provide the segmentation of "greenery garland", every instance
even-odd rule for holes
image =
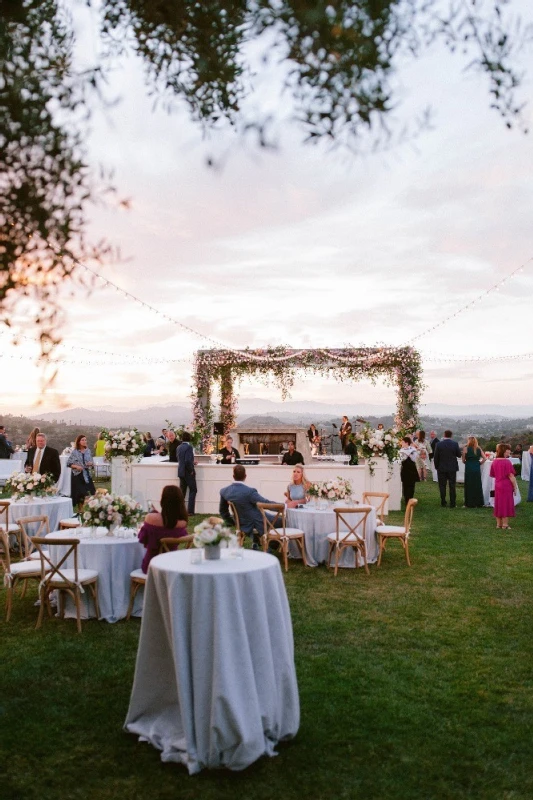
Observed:
[[[272,378],[281,391],[282,400],[289,397],[298,370],[316,374],[328,370],[340,381],[366,378],[375,384],[378,378],[384,378],[388,384],[397,386],[398,399],[395,423],[397,428],[403,431],[412,431],[418,426],[418,408],[423,388],[421,355],[415,348],[409,346],[394,348],[382,346],[332,349],[295,350],[284,346],[253,350],[248,348],[241,350],[199,350],[195,357],[195,390],[193,394],[193,408],[194,426],[202,432],[203,452],[209,452],[212,447],[212,426],[214,418],[211,396],[211,387],[214,382],[219,382],[221,389],[221,419],[226,433],[236,426],[237,403],[233,391],[234,384],[245,376],[252,376],[270,382]]]

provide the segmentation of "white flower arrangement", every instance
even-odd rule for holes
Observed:
[[[398,458],[399,446],[398,442],[399,438],[399,432],[394,428],[383,430],[375,430],[366,426],[363,430],[355,434],[352,438],[356,444],[359,456],[367,460],[371,474],[374,474],[375,465],[374,458],[379,457],[384,457],[388,459],[390,469],[392,469],[392,465]]]
[[[118,430],[114,431],[108,430],[103,431],[105,443],[105,458],[109,461],[115,457],[124,457],[127,462],[141,458],[143,454],[145,445],[142,435],[135,427],[130,430]]]
[[[224,522],[221,518],[212,516],[195,526],[193,543],[196,548],[201,548],[207,546],[216,545],[223,541],[232,539],[232,531],[224,526]]]
[[[319,499],[334,500],[334,501],[345,500],[352,495],[352,487],[350,481],[338,476],[335,480],[311,483],[308,489],[308,494]]]
[[[128,495],[121,496],[110,494],[93,496],[87,499],[82,507],[81,518],[85,527],[104,527],[109,529],[114,526],[129,528],[137,528],[146,512],[141,505]]]
[[[39,496],[56,495],[56,482],[51,474],[47,473],[41,475],[37,472],[31,473],[20,472],[12,475],[5,483],[4,491],[9,494],[14,501],[24,497],[29,498]]]

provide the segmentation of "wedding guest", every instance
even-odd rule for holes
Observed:
[[[430,458],[430,448],[429,443],[426,441],[424,429],[418,432],[418,438],[416,444],[417,456],[416,465],[418,470],[420,481],[427,481],[427,469]]]
[[[163,456],[167,455],[167,445],[166,440],[161,437],[157,439],[156,444],[156,454],[159,455]]]
[[[498,443],[496,450],[496,457],[491,463],[490,472],[490,476],[495,478],[494,510],[493,514],[496,519],[496,525],[497,529],[506,530],[511,530],[508,522],[510,517],[515,517],[514,495],[518,489],[513,465],[511,464],[510,457],[511,450],[510,445],[503,443]]]
[[[431,450],[430,455],[430,460],[433,460],[434,456],[435,449],[440,440],[437,436],[435,431],[431,431],[430,434],[430,446]]]
[[[292,482],[287,487],[287,491],[285,492],[286,502],[286,506],[289,508],[295,508],[300,505],[307,503],[309,499],[307,492],[310,485],[309,481],[305,478],[303,466],[298,465],[293,468]]]
[[[318,437],[318,431],[316,427],[312,422],[307,432],[307,434],[310,444],[312,445],[316,437]]]
[[[478,442],[475,436],[468,436],[467,443],[462,452],[462,460],[465,465],[464,488],[465,507],[470,508],[480,508],[484,506],[484,501],[481,477],[481,465],[487,460],[478,445]]]
[[[533,503],[533,443],[528,451],[531,458],[531,468],[529,471],[529,491],[527,494],[527,503]]]
[[[458,443],[452,439],[452,430],[444,430],[444,439],[437,444],[434,453],[434,464],[437,471],[441,501],[441,506],[446,508],[446,491],[447,485],[449,486],[450,508],[456,508],[456,479],[459,468],[457,459],[461,457],[461,453]]]
[[[51,474],[55,482],[59,480],[61,472],[61,465],[58,450],[47,446],[47,439],[45,434],[39,433],[36,436],[36,446],[31,448],[28,452],[25,464],[25,472],[29,473],[33,472],[37,472],[42,475],[45,474]]]
[[[0,459],[10,459],[11,454],[15,452],[11,442],[7,439],[5,426],[0,425]]]
[[[418,453],[412,442],[412,438],[407,434],[402,440],[402,445],[399,451],[401,462],[400,476],[402,484],[403,496],[405,503],[414,497],[415,489],[415,484],[420,480],[416,464]]]
[[[103,430],[99,435],[94,447],[95,452],[94,453],[95,457],[105,457],[105,436]]]
[[[167,433],[167,450],[169,457],[170,462],[177,462],[177,449],[180,443],[177,441],[175,431],[171,429]]]
[[[233,447],[233,439],[230,435],[226,435],[225,440],[225,446],[218,451],[218,454],[223,456],[221,463],[224,464],[235,464],[236,459],[240,458],[239,451]]]
[[[194,455],[193,447],[190,443],[191,439],[191,434],[187,431],[183,431],[182,440],[177,449],[178,469],[178,475],[180,482],[180,487],[184,497],[188,488],[188,515],[194,515],[195,511],[195,502],[197,491],[196,477]]]
[[[358,465],[358,454],[357,447],[354,440],[354,436],[352,433],[345,448],[345,455],[348,455],[350,458],[349,465],[352,466]]]
[[[288,450],[283,456],[282,460],[282,464],[294,466],[294,465],[299,464],[303,465],[304,461],[303,457],[301,453],[295,449],[295,442],[291,440],[288,443]]]
[[[241,530],[246,534],[253,536],[253,550],[260,550],[259,535],[263,533],[263,519],[260,511],[257,507],[258,502],[268,503],[273,502],[261,496],[255,488],[247,486],[244,482],[246,478],[246,472],[243,465],[236,465],[233,469],[233,483],[221,489],[219,511],[220,515],[227,524],[234,525],[234,521],[230,513],[229,506],[230,500],[235,506],[239,519]]]
[[[95,487],[89,469],[94,466],[91,453],[87,445],[87,439],[85,435],[79,434],[75,441],[74,448],[70,454],[67,461],[67,467],[71,467],[71,495],[73,507],[80,507],[86,496],[95,494]]]
[[[349,437],[352,432],[352,426],[347,416],[345,414],[342,418],[342,421],[339,433],[341,444],[342,452],[345,452],[345,448],[348,441]]]
[[[26,441],[24,449],[27,450],[36,447],[36,438],[40,431],[39,427],[35,427],[30,433]]]
[[[523,449],[522,444],[518,443],[515,447],[513,454],[514,457],[519,458],[521,462],[522,461]]]
[[[144,448],[143,455],[145,457],[151,457],[156,449],[156,445],[152,436],[150,432],[143,433]]]
[[[146,550],[141,567],[146,574],[150,560],[158,554],[161,539],[169,537],[180,538],[187,535],[188,514],[185,506],[184,497],[181,489],[174,485],[168,485],[163,488],[160,502],[161,512],[153,511],[147,514],[138,535],[139,541],[145,546]]]

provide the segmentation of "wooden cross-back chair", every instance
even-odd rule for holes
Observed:
[[[362,495],[362,504],[368,503],[376,508],[376,514],[379,521],[383,526],[385,524],[384,515],[384,509],[390,495],[384,492],[364,492]]]
[[[73,517],[71,518],[65,518],[59,522],[59,531],[66,530],[74,529],[82,526],[80,525],[82,524],[78,518]]]
[[[288,569],[288,553],[290,541],[295,541],[302,555],[303,564],[307,566],[307,562],[305,550],[304,532],[296,528],[288,528],[286,525],[286,508],[285,504],[272,503],[257,503],[257,507],[260,511],[263,519],[263,529],[262,540],[263,550],[267,552],[269,546],[272,541],[279,542],[281,552],[286,572]],[[267,511],[272,512],[272,516],[268,516]]]
[[[9,535],[5,532],[0,530],[0,558],[3,568],[3,582],[7,592],[6,605],[6,621],[10,621],[13,595],[18,583],[23,583],[21,597],[24,597],[26,590],[28,580],[34,580],[40,583],[41,577],[41,566],[40,562],[34,560],[22,561],[15,563],[11,562],[9,547]]]
[[[25,560],[31,559],[40,560],[40,554],[33,544],[31,540],[33,536],[41,538],[50,533],[49,520],[48,516],[44,515],[38,515],[40,516],[21,517],[18,521],[21,529],[23,550],[23,556]],[[37,530],[30,531],[30,526],[38,525]]]
[[[328,534],[329,551],[327,564],[330,568],[333,553],[335,553],[335,560],[334,575],[337,576],[340,557],[348,547],[354,550],[356,569],[359,564],[358,559],[361,554],[366,573],[369,574],[367,559],[366,538],[366,524],[371,508],[356,507],[339,507],[333,509],[336,516],[336,528],[335,532]],[[345,525],[347,530],[341,530],[341,525]]]
[[[245,533],[241,530],[240,522],[236,506],[232,501],[228,501],[229,508],[233,517],[237,536],[239,541],[239,546],[243,548],[245,537]]]
[[[40,606],[36,628],[40,627],[43,621],[45,604],[49,615],[52,616],[50,605],[50,594],[54,591],[58,591],[59,599],[58,605],[60,618],[64,618],[64,608],[65,592],[73,599],[76,609],[77,631],[81,634],[81,595],[87,586],[90,590],[93,598],[97,619],[100,615],[98,600],[98,574],[97,570],[83,569],[78,568],[78,553],[79,539],[51,538],[32,537],[32,541],[39,553],[41,561]],[[57,546],[65,549],[63,556],[54,564],[51,552],[45,548]],[[71,556],[75,567],[71,568],[66,566],[66,562]]]
[[[404,525],[400,526],[382,525],[377,527],[376,531],[378,538],[379,549],[378,566],[380,566],[383,553],[386,547],[387,541],[394,539],[398,539],[401,543],[403,547],[408,565],[411,566],[409,554],[409,539],[413,517],[414,510],[418,502],[416,499],[410,499],[407,504],[404,517]]]
[[[8,534],[8,537],[14,536],[18,543],[20,553],[22,553],[22,542],[21,529],[18,522],[9,523],[9,514],[10,500],[0,500],[0,530]],[[12,540],[9,538],[10,544]]]

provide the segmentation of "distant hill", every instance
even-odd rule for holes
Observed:
[[[164,427],[167,419],[176,425],[187,425],[191,423],[192,415],[190,406],[176,404],[170,405],[153,406],[141,409],[114,411],[104,408],[97,409],[75,408],[38,415],[42,419],[76,425],[93,425],[110,428],[131,427],[136,427],[142,430],[148,430],[155,435]]]

